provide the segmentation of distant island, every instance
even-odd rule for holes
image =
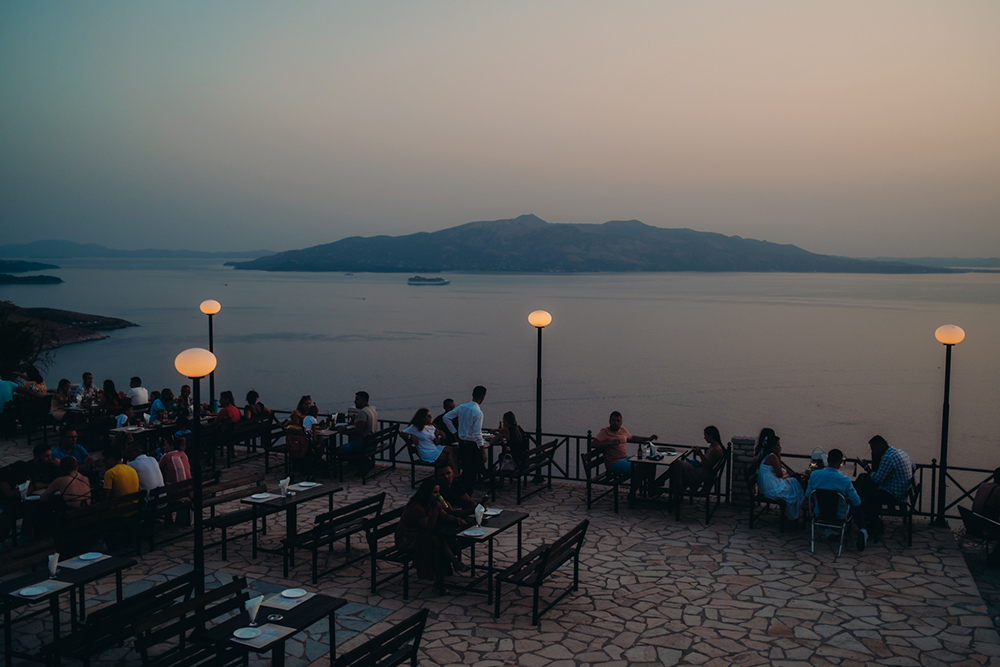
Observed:
[[[6,260],[0,259],[0,272],[5,273],[20,273],[61,268],[56,265],[38,262],[15,260]]]
[[[251,259],[273,254],[270,250],[214,252],[183,250],[145,249],[139,250],[124,250],[109,248],[95,244],[81,244],[70,241],[58,240],[43,240],[25,244],[10,244],[0,245],[0,257],[9,258],[38,258],[55,259],[88,258],[186,259],[241,258]]]
[[[13,308],[9,316],[13,320],[27,321],[33,324],[35,329],[42,334],[42,349],[51,349],[65,345],[108,338],[106,334],[99,332],[120,329],[139,325],[122,319],[49,308],[20,308],[9,302],[0,302],[5,306]]]
[[[15,276],[8,274],[0,274],[0,285],[14,285],[37,284],[60,284],[64,282],[61,278],[55,276],[45,275],[23,276]]]
[[[425,232],[402,236],[349,237],[336,242],[228,264],[243,270],[437,273],[446,271],[485,272],[663,272],[686,271],[711,272],[815,272],[838,273],[952,273],[950,268],[867,259],[857,259],[811,253],[795,246],[700,231],[653,227],[637,220],[613,221],[602,224],[551,224],[533,215],[523,215],[514,219],[474,222],[430,233]]]

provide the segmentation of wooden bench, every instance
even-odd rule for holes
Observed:
[[[490,473],[490,492],[492,500],[496,500],[496,484],[498,479],[510,479],[515,481],[517,498],[517,504],[546,488],[551,489],[551,483],[553,459],[559,444],[558,440],[551,441],[531,449],[526,454],[523,465],[513,470],[507,471],[494,468]],[[540,486],[529,493],[522,495],[522,483],[529,474],[539,472],[547,467],[547,482],[545,486]]]
[[[312,552],[312,584],[316,584],[320,575],[324,575],[344,567],[360,560],[364,555],[350,558],[350,537],[365,530],[364,520],[378,518],[385,501],[386,493],[382,492],[368,498],[344,506],[317,516],[313,528],[290,539],[283,539],[283,565],[284,577],[288,579],[290,567],[294,567],[294,553],[296,549],[305,549]],[[345,542],[345,562],[321,572],[318,565],[320,549],[325,546],[333,551],[333,545],[341,539]]]
[[[344,456],[338,447],[336,451],[336,464],[340,481],[343,482],[343,467],[345,462],[357,462],[361,464],[361,476],[362,484],[366,483],[368,478],[395,469],[395,446],[399,433],[399,424],[393,424],[365,437],[363,441],[364,445],[362,451],[352,456]],[[376,456],[388,454],[388,458],[381,457],[391,462],[391,466],[378,470],[375,465]]]
[[[195,667],[200,666],[242,664],[249,650],[235,643],[227,644],[199,640],[198,634],[200,630],[218,620],[224,620],[234,613],[242,612],[249,597],[246,578],[241,575],[228,584],[134,620],[135,648],[141,657],[144,667]]]
[[[501,583],[507,583],[533,588],[532,624],[539,625],[541,616],[572,592],[578,590],[579,582],[579,556],[590,520],[585,520],[550,545],[542,545],[497,575],[496,582],[494,617],[499,619],[501,603]],[[571,559],[573,560],[573,576],[571,585],[543,609],[539,612],[540,589],[550,575]]]
[[[409,662],[412,667],[417,667],[419,646],[429,613],[428,609],[423,609],[411,617],[370,639],[360,646],[346,653],[331,663],[331,667],[392,667]]]
[[[372,595],[377,594],[377,587],[398,577],[402,576],[403,592],[403,599],[408,600],[409,584],[409,571],[413,561],[412,553],[408,550],[402,550],[396,546],[394,537],[396,527],[402,516],[405,507],[401,507],[384,513],[373,519],[366,519],[364,523],[369,549],[369,553],[371,564],[371,580],[370,585]],[[383,561],[400,566],[401,570],[378,579],[378,561]],[[380,548],[379,541],[384,538],[389,538],[391,545]]]
[[[604,455],[599,449],[592,449],[581,453],[581,458],[586,478],[587,510],[591,509],[594,503],[608,495],[613,493],[614,509],[615,513],[619,513],[619,495],[620,485],[629,483],[630,475],[626,473],[615,473],[607,470],[606,465],[603,473],[599,469],[604,463]],[[594,495],[594,486],[602,486],[607,488],[597,495]]]
[[[177,603],[189,600],[194,590],[195,575],[192,571],[117,602],[90,612],[86,620],[69,635],[62,638],[48,649],[48,654],[56,662],[63,658],[81,661],[85,667],[89,667],[92,658],[109,649],[122,644],[134,634],[133,622]]]
[[[149,547],[150,552],[155,548],[156,523],[159,519],[170,517],[174,512],[181,513],[186,512],[190,516],[191,508],[191,493],[193,486],[193,480],[188,479],[154,489],[149,495],[144,507],[142,520],[148,529]]]
[[[411,488],[416,488],[416,471],[417,467],[429,468],[433,474],[437,462],[427,462],[421,459],[418,452],[415,440],[411,435],[400,433],[402,439],[409,459],[410,471],[410,480]]]
[[[723,476],[728,467],[732,454],[732,445],[728,444],[724,451],[724,456],[712,468],[710,477],[700,484],[680,491],[675,503],[675,519],[680,521],[681,503],[681,497],[687,495],[692,502],[696,498],[704,498],[706,502],[705,515],[705,525],[708,525],[714,512],[722,501],[722,493],[721,488]],[[712,499],[715,495],[715,505],[713,506]]]
[[[106,500],[82,507],[69,509],[57,517],[54,533],[59,552],[63,554],[84,552],[96,539],[103,539],[110,549],[115,545],[118,534],[123,534],[130,539],[134,539],[135,553],[141,554],[141,533],[140,526],[142,506],[147,493],[141,490],[136,493]]]
[[[203,527],[221,530],[221,539],[216,543],[206,545],[206,547],[221,544],[221,558],[227,561],[227,544],[229,539],[228,530],[243,523],[252,522],[251,531],[235,537],[251,536],[253,544],[253,558],[257,553],[257,520],[260,519],[262,525],[261,533],[266,535],[266,516],[282,510],[257,506],[239,509],[216,515],[217,508],[228,503],[236,503],[253,494],[267,492],[263,473],[214,483],[203,487],[202,509],[209,509],[210,517],[203,520]]]

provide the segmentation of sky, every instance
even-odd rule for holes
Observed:
[[[814,252],[854,256],[1000,256],[1000,4],[992,0],[947,2],[683,1],[331,2],[185,1],[145,3],[88,1],[0,3],[0,244],[58,238],[122,248],[297,249],[356,235],[404,234],[532,213],[552,223],[596,223],[624,219],[794,244]]]

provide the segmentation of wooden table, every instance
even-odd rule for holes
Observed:
[[[496,567],[494,555],[494,541],[496,537],[511,528],[516,526],[517,534],[517,560],[522,557],[522,524],[530,513],[511,510],[502,510],[499,515],[483,518],[482,527],[489,529],[485,535],[475,536],[462,535],[466,531],[476,527],[474,516],[468,517],[471,525],[464,527],[455,527],[448,537],[457,539],[463,545],[470,546],[470,575],[472,579],[466,584],[444,581],[443,576],[439,576],[438,584],[442,594],[448,587],[478,593],[484,592],[479,586],[485,579],[488,604],[493,602],[493,588],[492,583]],[[476,577],[475,550],[477,545],[485,542],[488,546],[486,572]]]
[[[291,540],[297,536],[297,508],[300,504],[327,496],[328,500],[328,510],[333,511],[333,494],[341,491],[343,487],[337,486],[332,483],[318,483],[314,486],[302,488],[297,484],[289,484],[288,490],[294,495],[283,497],[279,495],[265,500],[258,500],[251,497],[243,498],[240,503],[250,505],[262,516],[276,513],[284,509],[286,516],[286,526],[285,535],[286,539]],[[269,553],[283,554],[283,549],[266,549],[260,546],[259,550]]]
[[[657,500],[651,492],[655,489],[651,483],[658,477],[668,472],[679,461],[690,455],[692,450],[690,448],[671,445],[655,445],[657,455],[662,455],[661,459],[639,458],[632,456],[627,459],[631,464],[631,479],[629,495],[629,507],[633,508],[639,500],[650,501]],[[645,494],[642,499],[638,495],[641,490]],[[662,492],[664,487],[655,487]],[[667,491],[672,494],[673,489]],[[668,500],[672,498],[668,494]]]
[[[315,594],[290,609],[283,608],[292,600],[281,598],[279,594],[266,600],[257,613],[257,623],[262,628],[271,625],[290,630],[286,635],[265,642],[258,646],[248,646],[249,650],[258,653],[271,651],[273,667],[283,667],[285,660],[285,643],[288,638],[304,630],[325,617],[329,618],[330,646],[330,662],[333,663],[336,656],[335,621],[335,611],[347,604],[347,600],[320,594]],[[233,631],[250,626],[248,614],[244,612],[206,631],[203,636],[214,642],[234,643],[244,646],[248,645],[234,638]],[[267,617],[276,614],[283,616],[280,620],[270,621]],[[277,606],[267,604],[276,599]]]
[[[3,582],[0,586],[4,599],[4,644],[6,665],[11,666],[14,656],[12,634],[12,610],[42,602],[48,601],[53,623],[53,643],[60,639],[60,610],[59,599],[64,592],[70,592],[70,613],[72,628],[85,619],[85,586],[112,574],[115,574],[116,600],[122,602],[122,571],[135,565],[137,560],[112,556],[78,568],[59,567],[54,581],[67,585],[34,598],[21,597],[18,592],[37,584],[50,582],[46,569],[31,573]],[[27,656],[20,654],[16,656],[36,660],[38,656]]]

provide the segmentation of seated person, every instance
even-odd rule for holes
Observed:
[[[442,435],[433,424],[430,410],[426,408],[419,408],[415,413],[408,424],[401,432],[412,437],[420,460],[430,463],[436,462],[440,460],[447,463],[456,468],[458,464],[457,448],[453,446],[446,446],[441,444]]]
[[[38,443],[33,448],[33,459],[27,463],[28,477],[31,481],[28,491],[28,495],[38,494],[48,486],[55,478],[58,472],[58,464],[51,458],[51,447],[43,443]]]
[[[240,410],[234,405],[235,401],[232,391],[222,391],[219,396],[219,400],[220,408],[216,419],[223,433],[231,433],[241,418]]]
[[[433,477],[423,481],[406,506],[395,532],[395,544],[401,550],[410,552],[419,578],[434,580],[440,575],[448,573],[449,566],[453,566],[460,571],[467,569],[452,552],[446,541],[442,539],[438,524],[445,509],[438,482]]]
[[[99,412],[109,415],[115,415],[119,414],[124,406],[128,401],[124,400],[117,390],[114,382],[110,379],[106,379],[103,384],[103,388],[99,393],[97,406]]]
[[[125,398],[134,406],[145,405],[149,403],[149,391],[140,385],[142,385],[141,377],[135,376],[130,379],[130,388],[125,394]]]
[[[178,415],[182,413],[192,416],[192,394],[191,385],[185,384],[181,386],[180,394],[175,399],[175,407],[178,413]]]
[[[439,484],[440,494],[444,499],[449,507],[457,512],[457,516],[465,516],[476,507],[477,502],[469,496],[463,485],[455,483],[455,467],[450,463],[443,461],[436,466],[435,477]]]
[[[525,465],[530,445],[529,439],[522,428],[518,425],[516,415],[511,411],[507,411],[504,415],[496,433],[490,441],[490,445],[501,444],[501,458],[505,452],[510,454],[516,466],[520,468]],[[538,469],[531,480],[537,484],[544,480],[542,469]]]
[[[633,436],[623,425],[623,419],[620,412],[614,410],[609,417],[609,425],[601,429],[591,442],[591,448],[601,450],[603,454],[606,468],[610,472],[621,474],[629,474],[631,470],[631,465],[628,460],[628,455],[626,443],[640,443],[657,440],[657,434],[646,437],[640,436]]]
[[[246,394],[246,405],[244,408],[244,419],[262,418],[266,415],[269,416],[273,413],[263,403],[259,402],[259,393],[252,389]]]
[[[94,378],[93,374],[89,372],[84,372],[82,378],[82,383],[78,388],[74,396],[74,401],[84,406],[90,406],[98,404],[100,396],[100,390],[94,383]]]
[[[142,450],[133,444],[126,451],[126,458],[128,461],[128,466],[135,470],[137,474],[139,482],[139,488],[147,493],[164,486],[164,480],[157,461],[153,458],[143,453]]]
[[[319,409],[317,404],[313,403],[308,409],[307,415],[302,421],[302,427],[306,434],[311,437],[315,435],[315,427],[320,424],[319,415]]]
[[[785,513],[787,518],[793,521],[798,520],[802,503],[805,497],[803,486],[798,479],[783,463],[781,459],[781,447],[780,440],[771,429],[763,429],[758,444],[760,463],[758,469],[758,491],[767,498],[785,501]]]
[[[348,437],[348,441],[341,446],[341,452],[348,457],[362,455],[367,447],[364,440],[378,430],[378,417],[374,406],[370,405],[370,395],[365,391],[358,391],[355,395],[354,405],[359,410],[353,425],[339,428]]]
[[[843,474],[840,469],[844,461],[844,453],[838,449],[831,449],[827,457],[827,467],[815,470],[810,474],[806,490],[806,497],[810,497],[815,490],[826,490],[835,491],[844,496],[849,505],[849,518],[859,530],[857,545],[858,551],[863,551],[867,545],[868,533],[866,526],[864,513],[861,509],[861,500],[850,478]],[[842,520],[846,517],[842,514],[837,518]]]
[[[162,448],[164,452],[159,462],[159,467],[164,484],[170,484],[191,479],[190,463],[186,453],[186,439],[182,437],[164,439]]]
[[[0,469],[0,544],[6,539],[16,522],[18,515],[18,508],[21,502],[21,493],[18,486],[28,481],[28,463],[24,461],[18,461]]]
[[[47,387],[41,374],[35,366],[30,365],[22,372],[14,372],[13,374],[16,378],[17,387],[14,390],[15,394],[31,397],[42,398],[46,396],[48,392]]]
[[[285,428],[301,429],[304,421],[308,414],[309,409],[312,404],[312,400],[310,395],[303,395],[299,400],[296,409],[291,412],[289,418],[284,424]]]
[[[866,472],[858,476],[854,484],[861,498],[866,517],[867,526],[878,534],[882,530],[881,509],[884,504],[906,503],[906,495],[912,481],[915,467],[907,454],[900,449],[889,447],[887,442],[881,435],[876,435],[869,442],[873,463],[870,467],[866,461],[860,461]]]
[[[150,421],[161,422],[168,420],[172,414],[174,406],[174,397],[171,388],[164,388],[158,397],[153,402],[150,408],[149,417],[150,415]]]
[[[445,425],[444,418],[445,415],[455,409],[456,405],[454,400],[450,398],[446,398],[443,402],[444,412],[433,419],[433,424],[437,432],[441,435],[441,439],[440,444],[445,445],[458,445],[457,436]],[[457,430],[457,422],[453,424]]]
[[[89,479],[78,471],[77,460],[71,456],[66,456],[61,459],[59,464],[58,475],[54,481],[47,486],[40,496],[40,502],[44,503],[50,501],[56,496],[60,496],[68,508],[79,508],[91,503],[91,488]]]
[[[687,488],[699,486],[713,478],[713,469],[725,456],[725,449],[721,441],[721,436],[717,427],[712,425],[705,427],[703,433],[704,440],[708,445],[707,449],[693,447],[693,452],[697,458],[692,460],[686,459],[678,461],[671,467],[672,483],[678,493],[682,493]]]
[[[78,444],[78,434],[75,428],[69,426],[65,426],[60,430],[59,437],[59,442],[51,451],[51,458],[57,462],[63,458],[68,456],[76,459],[78,464],[82,464],[90,455],[83,446]]]
[[[66,410],[72,401],[72,388],[70,380],[64,378],[59,381],[56,391],[51,396],[50,416],[57,422],[61,422],[65,420],[67,414]]]
[[[128,425],[133,424],[135,420],[135,416],[133,407],[129,402],[124,402],[119,413],[115,417],[116,428],[123,428]]]
[[[973,512],[996,521],[1000,520],[1000,468],[997,468],[994,473],[992,481],[988,481],[979,485],[973,502],[972,509]]]
[[[104,458],[107,468],[104,477],[103,487],[105,499],[111,499],[129,495],[139,491],[139,478],[136,470],[123,463],[121,450],[116,444],[104,449]]]

